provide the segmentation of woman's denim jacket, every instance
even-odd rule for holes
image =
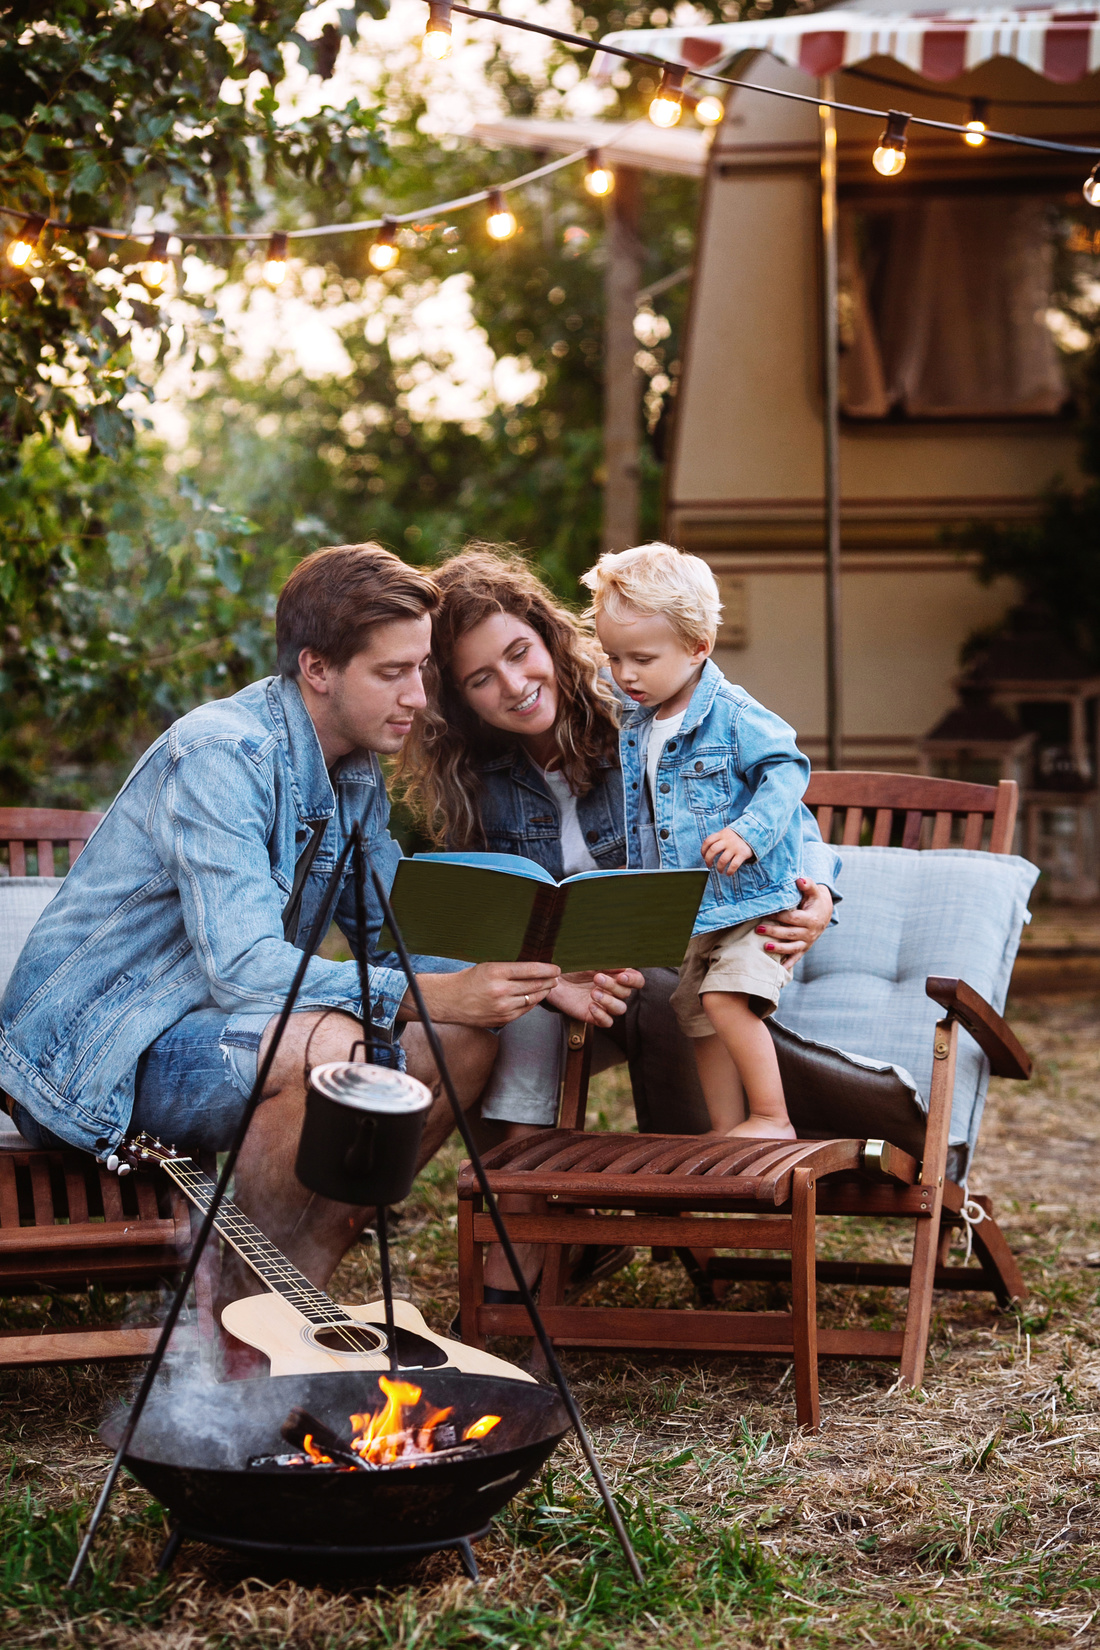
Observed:
[[[701,845],[705,838],[729,825],[751,847],[754,856],[732,876],[711,870],[694,932],[709,932],[796,906],[801,896],[795,879],[804,872],[802,800],[810,774],[809,760],[797,749],[794,732],[784,721],[727,680],[708,659],[676,736],[665,741],[656,773],[653,819],[663,869],[702,867]],[[635,709],[625,717],[620,739],[630,866],[644,864],[643,833],[647,818],[645,780],[646,750],[656,709]]]
[[[303,891],[298,932],[308,934],[338,854],[355,820],[361,822],[372,861],[388,884],[401,856],[388,832],[389,802],[377,758],[363,751],[342,761],[332,781],[296,682],[276,676],[253,684],[231,698],[202,706],[181,719],[145,753],[32,932],[0,1004],[0,1086],[48,1129],[101,1156],[123,1138],[132,1112],[137,1062],[146,1048],[191,1010],[215,1004],[230,1016],[278,1013],[300,960],[300,951],[283,938],[282,913],[314,822],[330,821]],[[361,1012],[357,964],[312,958],[296,1007]],[[380,1028],[390,1028],[407,985],[395,956],[375,954],[382,913],[367,882],[372,1015]],[[354,950],[355,918],[350,860],[334,915]],[[417,971],[460,969],[461,963],[416,958]]]
[[[520,746],[486,763],[482,770],[479,806],[487,850],[523,855],[535,861],[560,880],[564,874],[561,840],[561,821],[556,802],[541,773]],[[620,869],[628,864],[623,775],[617,763],[604,764],[597,782],[578,802],[578,820],[592,855],[600,869]],[[836,852],[822,841],[814,816],[803,805],[799,811],[802,833],[802,868],[806,875],[831,889],[836,902],[840,860]],[[642,863],[636,850],[628,861],[633,867]],[[797,888],[789,904],[796,906],[801,898]],[[771,904],[769,912],[782,908]]]

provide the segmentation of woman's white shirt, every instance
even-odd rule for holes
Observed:
[[[561,771],[540,769],[557,805],[561,820],[561,842],[563,861],[563,875],[567,877],[599,869],[585,841],[578,817],[577,798],[573,795],[566,777]]]

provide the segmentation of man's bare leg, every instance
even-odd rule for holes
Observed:
[[[235,1198],[239,1206],[316,1286],[324,1288],[347,1248],[359,1234],[372,1210],[332,1201],[311,1193],[298,1182],[293,1170],[306,1102],[303,1069],[308,1039],[310,1064],[350,1058],[353,1044],[363,1036],[360,1025],[348,1015],[305,1012],[292,1015],[273,1064],[264,1100],[254,1117],[237,1164]],[[438,1029],[463,1108],[477,1101],[495,1059],[496,1041],[487,1031],[449,1024]],[[410,1025],[404,1036],[410,1071],[438,1094],[428,1118],[421,1161],[425,1163],[450,1132],[450,1108],[445,1096],[440,1096],[438,1075],[419,1026]],[[219,1293],[222,1302],[257,1291],[260,1286],[235,1257],[227,1257]],[[261,1042],[260,1059],[275,1026],[272,1019]]]

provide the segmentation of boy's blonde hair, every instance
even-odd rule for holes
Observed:
[[[592,591],[594,601],[584,616],[593,620],[605,611],[611,619],[621,622],[635,614],[666,617],[681,641],[690,648],[702,640],[714,645],[722,609],[718,586],[713,574],[706,562],[660,541],[618,552],[605,553],[580,581]]]

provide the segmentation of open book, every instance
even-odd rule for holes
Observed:
[[[505,853],[425,853],[399,861],[391,893],[392,907],[410,952],[475,962],[532,960],[554,962],[566,973],[632,967],[678,967],[683,959],[707,881],[707,870],[618,870],[583,873],[558,883],[543,867],[524,857]],[[384,927],[380,943],[392,947],[392,938]]]

